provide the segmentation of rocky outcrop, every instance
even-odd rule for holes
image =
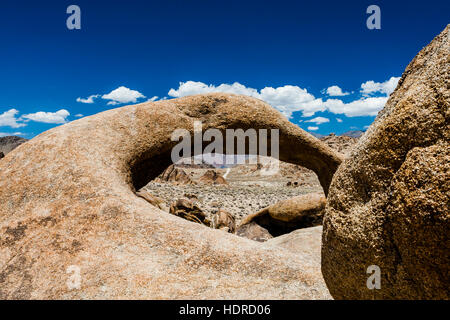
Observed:
[[[220,184],[224,185],[228,184],[224,178],[214,170],[208,170],[199,178],[198,182],[204,184]]]
[[[190,200],[188,199],[179,199],[173,203],[170,207],[169,211],[170,213],[187,220],[198,223],[203,224],[211,228],[211,222],[201,208]]]
[[[6,136],[4,137],[0,137],[0,152],[1,152],[5,155],[7,154],[28,140],[24,138],[16,136]]]
[[[171,150],[178,143],[171,140],[173,130],[184,128],[193,134],[193,120],[203,121],[203,129],[214,128],[221,130],[228,128],[280,128],[280,158],[315,170],[326,192],[342,156],[288,121],[284,116],[260,100],[242,96],[216,93],[134,105],[106,111],[92,116],[82,118],[44,132],[13,151],[0,161],[0,204],[0,226],[0,299],[129,299],[133,298],[152,299],[224,299],[324,299],[330,297],[318,267],[300,254],[296,255],[282,248],[262,248],[259,243],[182,219],[171,214],[165,214],[134,193],[171,165]],[[80,286],[73,286],[73,278],[79,270]]]
[[[260,242],[264,242],[274,237],[269,233],[267,229],[266,229],[254,222],[250,222],[243,225],[240,225],[237,229],[236,234],[241,237]]]
[[[240,224],[243,225],[254,222],[267,230],[274,237],[285,234],[297,229],[321,225],[326,203],[326,199],[322,194],[316,193],[312,193],[294,197],[290,199],[284,200],[277,203],[244,218]]]
[[[450,188],[450,108],[450,62],[450,25],[416,56],[406,69],[397,87],[384,108],[336,173],[331,184],[323,227],[322,272],[333,297],[340,299],[450,299],[450,237]],[[367,270],[370,265],[379,266],[381,274],[380,289],[369,289],[366,284],[369,276]]]
[[[236,228],[235,220],[233,216],[228,212],[222,209],[219,209],[217,213],[215,215],[213,219],[214,224],[214,228],[219,229],[226,229],[227,232],[234,233]]]
[[[321,138],[320,140],[325,143],[333,149],[343,154],[345,154],[349,153],[352,148],[357,142],[359,137],[358,138],[344,135],[338,136],[332,133],[328,135]]]
[[[145,190],[141,190],[136,193],[136,195],[137,195],[148,201],[151,204],[159,209],[163,210],[164,211],[169,212],[169,209],[166,204],[164,200],[156,196]]]
[[[309,260],[320,266],[321,260],[321,246],[322,226],[315,226],[317,227],[312,227],[300,229],[291,232],[271,239],[265,242],[265,246],[273,247],[284,248],[288,250],[294,254],[300,254],[305,256],[309,256]]]
[[[162,174],[155,179],[155,182],[168,182],[174,184],[179,184],[183,185],[190,184],[194,184],[194,183],[184,170],[176,167],[174,165],[170,165]]]

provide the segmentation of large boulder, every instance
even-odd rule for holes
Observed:
[[[450,149],[449,145],[450,135],[450,62],[449,25],[445,30],[417,55],[406,69],[396,89],[374,122],[335,174],[329,192],[324,225],[322,253],[322,271],[328,287],[334,298],[343,299],[450,299]],[[379,266],[381,289],[369,289],[367,283],[369,277],[377,275],[377,268],[371,265]],[[375,278],[370,278],[369,283],[376,284]]]
[[[236,233],[238,236],[246,238],[252,240],[260,242],[264,242],[274,237],[268,232],[268,230],[259,225],[255,222],[250,222],[243,225],[241,225],[237,228]]]
[[[341,162],[342,156],[286,119],[282,114],[258,99],[228,94],[215,93],[121,107],[73,121],[45,132],[17,148],[0,161],[0,288],[0,299],[116,299],[121,298],[164,299],[323,299],[330,298],[318,266],[309,262],[309,257],[294,254],[282,248],[263,248],[260,243],[182,219],[172,214],[165,214],[135,193],[170,165],[172,148],[179,142],[172,141],[173,130],[185,128],[193,136],[193,121],[202,121],[204,130],[215,127],[223,132],[227,128],[279,129],[281,160],[305,166],[316,172],[326,193],[334,172]]]
[[[246,217],[242,220],[241,225],[242,226],[252,222],[256,223],[268,231],[274,237],[291,232],[297,229],[306,228],[321,225],[326,203],[326,198],[321,193],[310,193],[283,200]]]

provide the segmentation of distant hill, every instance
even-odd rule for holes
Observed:
[[[24,138],[16,136],[8,136],[4,137],[0,137],[0,152],[4,153],[4,155],[5,155],[20,145],[28,140]]]
[[[346,136],[354,138],[359,138],[366,132],[364,131],[358,130],[354,130],[352,131],[348,131],[340,135],[342,136]]]
[[[366,132],[364,131],[358,130],[354,130],[352,131],[348,131],[344,133],[343,133],[339,136],[345,136],[358,139]],[[310,134],[319,139],[321,139],[325,137],[327,137],[327,135],[319,134],[320,133],[309,132]]]
[[[310,132],[309,131],[310,134],[319,139],[323,138],[324,137],[326,136],[318,133]]]

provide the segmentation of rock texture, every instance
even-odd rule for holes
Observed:
[[[301,229],[296,230],[284,235],[267,240],[264,245],[269,247],[273,247],[284,248],[288,250],[294,254],[301,254],[309,257],[310,261],[312,261],[320,266],[321,260],[321,248],[322,226],[315,226],[317,227],[312,227]]]
[[[166,212],[169,212],[169,209],[166,204],[164,200],[160,198],[155,196],[149,192],[145,190],[141,190],[136,193],[136,195],[143,198],[146,200],[151,204],[159,209],[160,209]]]
[[[4,156],[5,156],[3,152],[0,152],[0,159],[4,158]]]
[[[170,213],[187,220],[198,223],[203,224],[211,228],[211,221],[207,217],[205,213],[195,204],[191,200],[187,199],[179,199],[173,203],[170,207],[169,211]]]
[[[349,153],[358,140],[359,137],[353,137],[344,135],[338,136],[334,134],[330,134],[319,139],[322,141],[332,148],[340,152],[341,153],[345,154]]]
[[[224,299],[325,299],[330,297],[321,275],[319,266],[300,254],[294,254],[283,248],[262,248],[259,243],[166,214],[134,193],[170,165],[170,153],[175,143],[170,139],[174,130],[184,128],[193,134],[193,120],[202,120],[204,130],[211,128],[222,130],[229,128],[280,128],[280,160],[303,165],[315,171],[326,193],[336,168],[341,164],[342,156],[288,121],[284,116],[260,100],[248,97],[216,93],[141,104],[123,107],[80,119],[44,132],[13,151],[0,161],[0,288],[0,299],[114,299],[118,298],[173,299]],[[80,275],[79,286],[72,286],[74,274],[73,270],[78,270]]]
[[[236,234],[241,237],[260,242],[264,242],[274,237],[272,236],[266,229],[254,222],[250,222],[243,225],[240,225],[237,229]]]
[[[28,140],[24,138],[16,136],[6,136],[4,137],[0,137],[0,152],[1,152],[5,155],[7,154]]]
[[[222,209],[219,209],[219,210],[214,217],[214,228],[218,229],[227,228],[227,232],[234,233],[236,228],[235,220],[232,214]]]
[[[270,206],[253,214],[248,216],[242,220],[241,225],[244,225],[251,222],[254,222],[267,230],[274,237],[285,234],[297,229],[321,225],[327,199],[322,194],[316,193],[312,193],[294,197],[290,199],[284,200]]]
[[[199,178],[199,183],[208,184],[221,184],[226,185],[227,183],[224,177],[219,174],[214,170],[210,169],[212,170],[207,170],[203,176]]]
[[[445,30],[417,55],[406,69],[395,91],[375,121],[337,171],[331,185],[324,221],[322,256],[322,271],[333,298],[345,299],[450,299],[450,190],[450,149],[449,145],[450,133],[450,70],[449,25]],[[378,265],[381,271],[381,289],[369,290],[365,284],[369,276],[366,272],[369,265]]]
[[[180,185],[194,184],[194,183],[186,173],[183,169],[177,168],[173,165],[170,165],[162,174],[155,179],[155,182],[168,182],[174,184],[182,184]]]

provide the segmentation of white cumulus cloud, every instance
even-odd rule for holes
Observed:
[[[338,118],[336,118],[336,120],[338,123],[342,123],[344,121],[342,119]]]
[[[323,117],[321,117],[320,116],[306,121],[304,122],[312,122],[316,124],[316,125],[320,125],[321,124],[330,122],[331,121],[327,118]]]
[[[67,110],[63,109],[60,110],[55,112],[44,112],[42,111],[23,115],[21,118],[29,121],[30,120],[37,122],[48,123],[58,124],[62,124],[67,122],[67,118],[70,114]]]
[[[318,130],[320,128],[316,126],[309,126],[308,125],[307,130],[312,131]]]
[[[101,99],[110,100],[107,105],[113,105],[127,103],[136,103],[138,99],[146,97],[141,93],[135,90],[132,90],[126,87],[122,86],[107,94],[100,96],[103,98]]]
[[[17,128],[26,126],[26,124],[17,122],[20,120],[16,116],[19,112],[19,111],[15,109],[11,109],[1,114],[0,115],[0,126],[8,126],[12,128]]]
[[[81,103],[90,104],[94,103],[94,99],[99,97],[101,95],[95,94],[97,95],[92,95],[86,98],[77,97],[76,101]]]
[[[147,100],[147,102],[152,102],[156,101],[159,97],[157,96],[153,96],[153,97]]]
[[[248,88],[240,83],[236,82],[232,84],[222,84],[218,86],[210,85],[200,82],[190,81],[185,82],[179,82],[179,89],[169,89],[168,95],[175,98],[192,95],[208,93],[217,92],[231,93],[238,94],[249,95],[247,96],[257,97],[259,94],[257,90],[252,88]]]
[[[351,94],[348,92],[343,92],[341,88],[339,86],[335,85],[331,86],[326,89],[326,94],[330,96],[345,96]]]
[[[367,96],[371,94],[378,93],[386,94],[388,96],[394,91],[400,79],[400,77],[391,77],[390,79],[385,81],[386,82],[379,83],[381,82],[375,82],[371,80],[365,82],[361,84],[361,93],[365,96]]]
[[[217,86],[204,84],[203,82],[188,81],[186,82],[180,82],[178,89],[170,89],[168,95],[176,98],[191,95],[215,92],[219,92],[239,94],[250,96],[260,99],[268,103],[281,112],[289,119],[294,111],[302,111],[304,116],[310,116],[318,111],[322,111],[323,107],[315,102],[315,97],[304,89],[297,86],[287,85],[275,88],[271,87],[265,87],[259,91],[253,88],[247,87],[237,82],[231,84],[221,84]]]
[[[378,113],[384,106],[388,99],[387,97],[371,97],[369,98],[363,98],[348,103],[344,103],[344,102],[338,99],[329,99],[323,103],[324,107],[329,111],[336,114],[343,114],[348,117],[363,116],[376,116]]]
[[[0,132],[0,137],[13,136],[21,136],[25,135],[24,133],[20,132],[14,132],[10,133]]]

